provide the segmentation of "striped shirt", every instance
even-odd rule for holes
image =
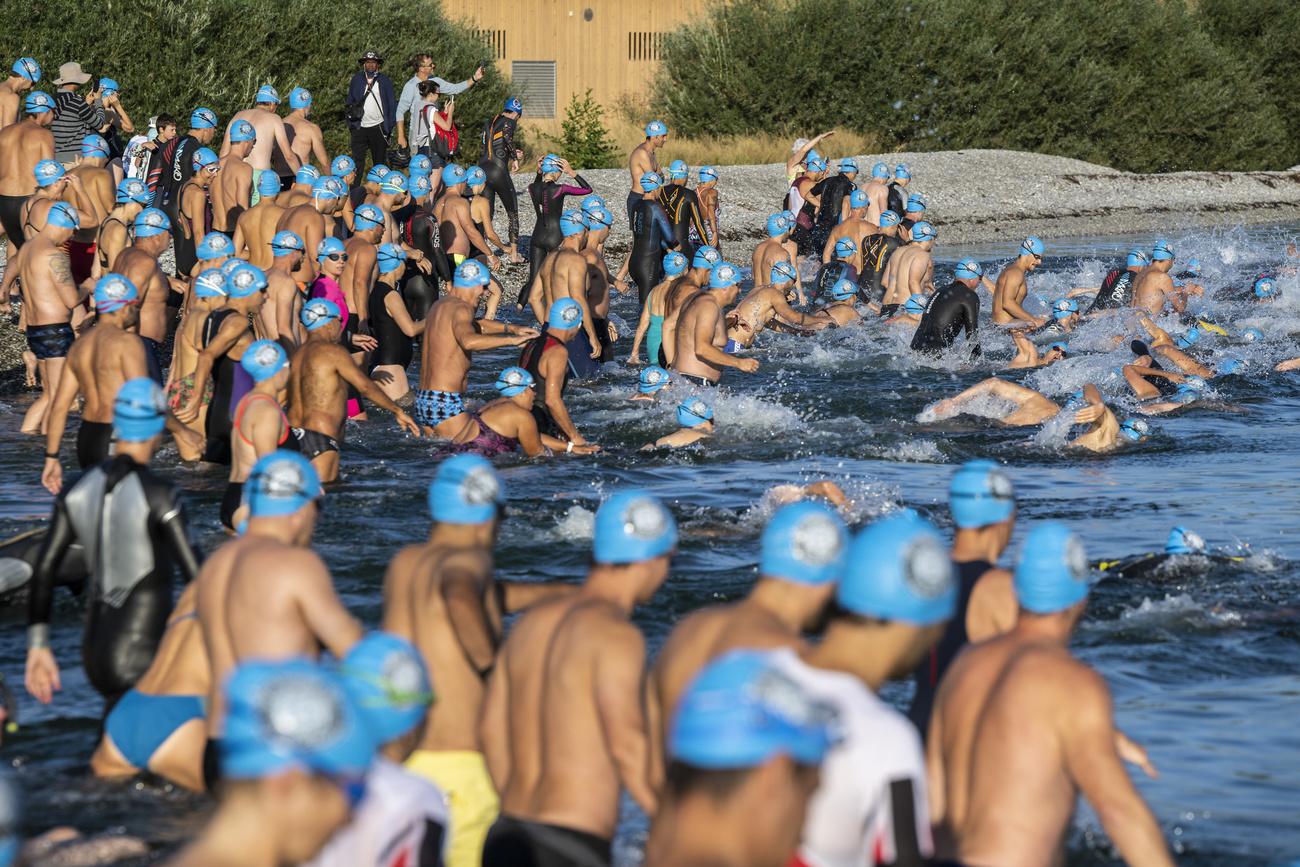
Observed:
[[[81,140],[88,134],[96,131],[106,122],[102,106],[88,104],[82,94],[77,91],[58,91],[55,96],[55,117],[51,128],[55,141],[55,159],[65,163],[74,161],[80,154]]]

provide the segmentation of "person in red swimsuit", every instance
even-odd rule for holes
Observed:
[[[232,534],[247,516],[247,507],[243,502],[243,488],[252,468],[260,458],[275,451],[289,436],[289,424],[281,402],[289,377],[289,359],[284,349],[275,341],[263,339],[250,343],[239,362],[255,383],[237,404],[233,418],[231,470],[227,488],[221,504],[220,516],[223,526]]]

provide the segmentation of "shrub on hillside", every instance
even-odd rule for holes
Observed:
[[[588,88],[584,96],[573,95],[567,108],[559,137],[545,136],[548,141],[568,160],[575,170],[617,167],[621,161],[618,147],[611,137],[604,123],[602,107],[592,98],[592,90]]]

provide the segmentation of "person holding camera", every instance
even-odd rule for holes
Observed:
[[[459,135],[453,119],[455,106],[454,97],[448,97],[442,107],[437,103],[440,92],[439,84],[432,80],[426,80],[417,85],[421,101],[412,111],[416,118],[412,136],[415,152],[430,157],[434,168],[439,169],[452,161],[458,151]]]
[[[383,58],[373,50],[365,52],[359,61],[362,68],[351,79],[345,108],[346,118],[350,129],[351,151],[356,168],[354,185],[365,177],[367,152],[373,164],[379,165],[385,162],[389,136],[397,125],[395,89],[390,78],[380,71],[383,64]]]
[[[103,106],[99,104],[100,92],[98,87],[83,95],[77,91],[92,80],[92,76],[84,72],[78,62],[68,62],[59,67],[59,77],[53,82],[58,88],[55,98],[54,120],[51,128],[55,139],[55,158],[67,169],[73,166],[80,154],[82,140],[88,134],[94,132],[105,124],[105,114]]]
[[[470,78],[458,83],[452,83],[434,75],[437,66],[429,53],[418,53],[411,58],[410,63],[414,74],[404,85],[396,109],[396,127],[398,147],[403,150],[410,149],[412,156],[419,151],[416,136],[422,97],[419,86],[428,80],[437,85],[437,93],[444,97],[452,97],[468,90],[483,78],[486,61],[480,63]],[[409,113],[409,124],[402,123]]]

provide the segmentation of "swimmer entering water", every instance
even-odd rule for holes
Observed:
[[[637,393],[631,396],[628,400],[643,402],[653,402],[657,401],[659,393],[671,383],[671,374],[665,369],[657,365],[652,365],[642,369],[640,373]]]
[[[1203,569],[1206,562],[1218,564],[1239,564],[1246,561],[1246,557],[1228,555],[1208,550],[1204,539],[1198,534],[1184,526],[1176,526],[1171,529],[1162,552],[1153,552],[1131,555],[1120,559],[1094,561],[1091,566],[1109,577],[1134,578],[1148,577],[1155,573],[1166,573],[1171,576],[1177,572],[1176,565],[1165,568],[1174,558],[1199,561],[1194,568]]]
[[[1034,426],[1044,422],[1061,412],[1063,408],[1039,392],[1018,384],[991,377],[953,397],[937,402],[921,414],[921,421],[948,418],[961,413],[966,406],[977,400],[990,397],[1011,402],[1013,407],[991,417],[1009,426]],[[1065,409],[1074,411],[1073,423],[1090,427],[1068,444],[1072,447],[1084,448],[1096,452],[1110,451],[1123,443],[1120,424],[1094,385],[1088,384],[1074,394]]]
[[[1018,352],[1007,366],[1007,370],[1043,367],[1067,358],[1069,354],[1067,345],[1060,341],[1049,344],[1046,352],[1040,352],[1038,347],[1026,336],[1023,329],[1009,331]]]
[[[681,427],[677,430],[643,446],[640,451],[648,451],[660,448],[678,448],[694,444],[713,435],[715,431],[714,412],[710,404],[698,396],[692,396],[685,399],[677,408],[677,418]]]

